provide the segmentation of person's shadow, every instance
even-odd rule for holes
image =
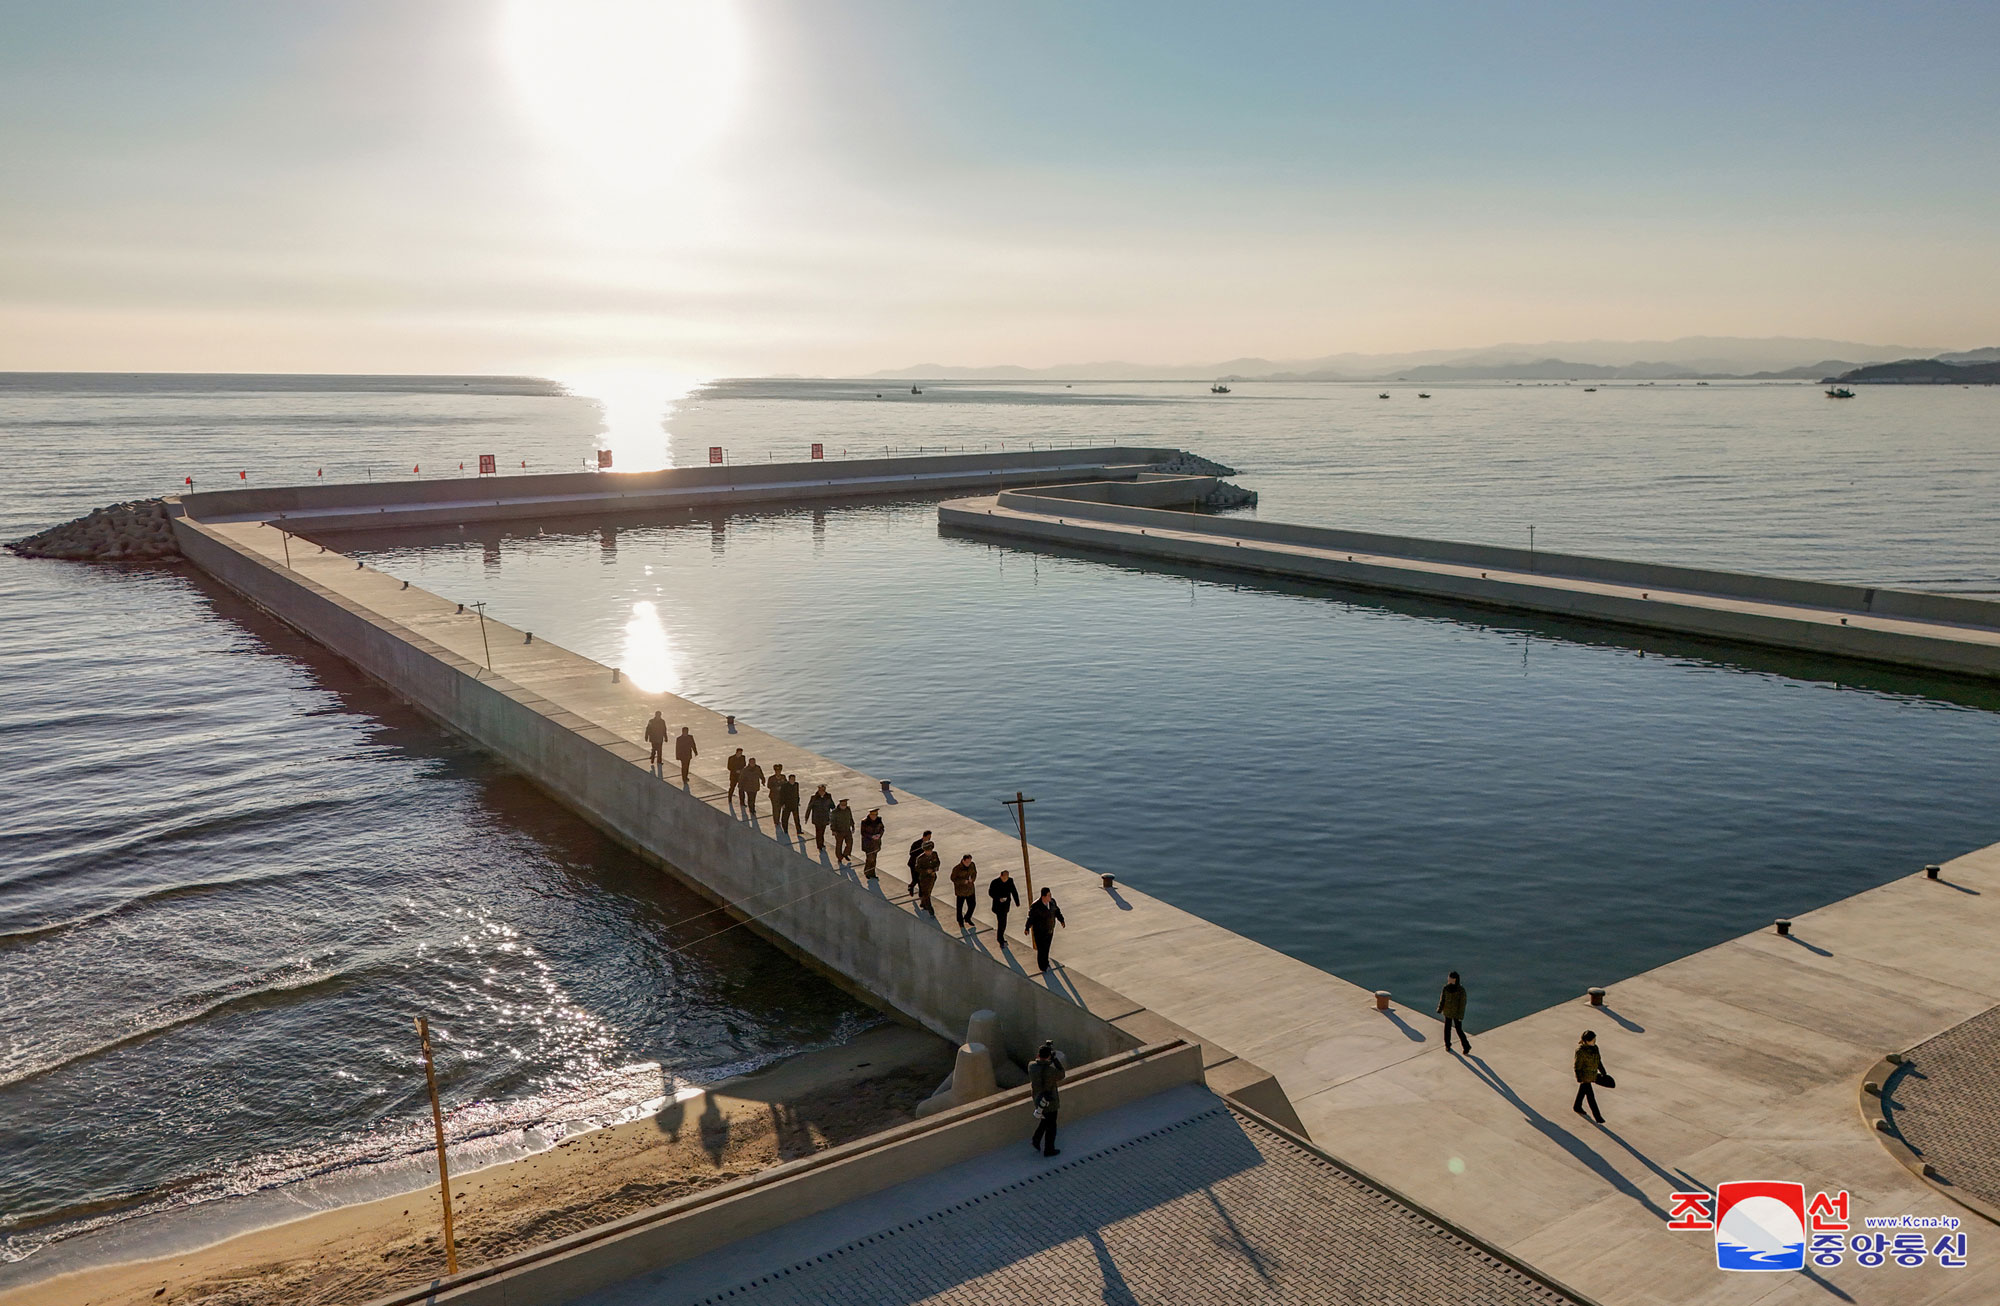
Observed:
[[[1486,1084],[1520,1112],[1528,1123],[1620,1193],[1640,1204],[1663,1221],[1667,1219],[1667,1213],[1653,1202],[1642,1190],[1580,1139],[1557,1125],[1525,1102],[1497,1072],[1479,1056],[1464,1056],[1458,1059]]]

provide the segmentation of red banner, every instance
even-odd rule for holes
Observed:
[[[613,455],[610,449],[599,449],[597,453],[597,465],[600,470],[611,468],[613,464]]]
[[[491,454],[483,454],[478,456],[478,471],[480,475],[497,474],[497,465],[496,456]]]
[[[722,446],[711,446],[708,450],[708,460],[710,464],[721,464],[724,460],[724,451]]]
[[[823,443],[815,443],[811,444],[810,451],[810,458],[816,460],[824,459],[824,450]]]

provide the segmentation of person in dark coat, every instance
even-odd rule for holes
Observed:
[[[780,790],[780,804],[776,821],[779,833],[783,834],[788,826],[803,841],[804,831],[800,818],[801,800],[801,784],[795,772],[786,776]]]
[[[969,852],[951,869],[950,878],[954,889],[956,912],[956,924],[962,929],[973,924],[977,894],[977,867]]]
[[[988,893],[993,914],[996,920],[996,934],[1002,947],[1009,947],[1006,935],[1007,920],[1011,907],[1019,905],[1020,897],[1018,887],[1011,879],[1009,871],[1004,869],[988,884]]]
[[[1057,924],[1066,928],[1066,923],[1050,889],[1044,886],[1035,902],[1029,907],[1024,932],[1032,936],[1036,946],[1038,969],[1048,971],[1050,964],[1049,951]]]
[[[941,864],[941,859],[930,840],[924,840],[913,861],[912,870],[912,889],[918,896],[920,909],[936,916],[932,900],[932,893]]]
[[[1066,1071],[1058,1059],[1052,1042],[1045,1042],[1028,1068],[1031,1096],[1037,1114],[1037,1124],[1030,1143],[1046,1157],[1053,1157],[1059,1154],[1056,1144],[1059,1106],[1059,1086],[1066,1076]]]
[[[766,791],[778,833],[782,835],[784,820],[783,815],[785,780],[783,764],[774,762],[765,785]]]
[[[824,853],[826,831],[835,810],[834,800],[825,785],[821,783],[806,804],[806,818],[814,826],[816,847]]]
[[[743,750],[740,746],[726,761],[728,776],[728,794],[732,803],[739,796],[742,784],[741,774],[747,762]]]
[[[747,759],[738,773],[740,785],[740,794],[746,810],[753,821],[757,819],[757,799],[764,786],[765,773],[753,757]]]
[[[864,854],[864,872],[867,878],[874,879],[877,874],[877,860],[885,836],[886,826],[877,809],[870,810],[859,826],[862,850]]]
[[[698,747],[689,727],[684,726],[680,735],[674,740],[676,757],[680,766],[681,776],[684,786],[689,782],[689,773],[692,760],[698,753]]]
[[[925,830],[910,846],[907,864],[914,877],[916,862],[918,857],[931,840],[933,833],[929,830]]]
[[[1599,1077],[1605,1074],[1601,1053],[1597,1046],[1595,1032],[1587,1030],[1582,1034],[1574,1056],[1574,1072],[1578,1087],[1572,1110],[1583,1116],[1585,1103],[1589,1103],[1590,1115],[1601,1125],[1604,1119],[1594,1094],[1594,1087]]]
[[[649,764],[657,768],[663,766],[663,752],[668,733],[668,727],[661,712],[657,710],[645,726],[644,736],[649,746]]]
[[[851,861],[856,823],[854,814],[845,798],[838,800],[829,819],[834,834],[836,859],[842,863]]]
[[[1470,1047],[1463,1025],[1467,1002],[1467,992],[1461,983],[1459,974],[1454,971],[1449,973],[1447,984],[1442,989],[1437,1011],[1444,1021],[1444,1044],[1448,1050],[1455,1027],[1464,1053],[1469,1054]]]

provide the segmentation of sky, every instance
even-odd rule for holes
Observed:
[[[0,370],[526,372],[649,367],[690,375],[853,374],[921,362],[1043,365],[1114,358],[1169,363],[1465,347],[1508,341],[1791,335],[1977,347],[2000,343],[2000,6],[1984,3],[1233,3],[1009,0],[0,0]]]

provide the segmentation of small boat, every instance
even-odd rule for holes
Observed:
[[[1584,387],[1584,393],[1592,393],[1596,392],[1597,387]]]
[[[1382,392],[1377,396],[1382,399],[1389,399],[1391,395],[1387,392]]]
[[[1421,399],[1427,399],[1431,397],[1430,393],[1420,392],[1418,396]]]
[[[910,390],[911,395],[920,395],[924,392],[917,386],[913,385]]]
[[[1834,387],[1825,392],[1828,398],[1843,399],[1849,399],[1855,397],[1855,392],[1845,387]]]
[[[1218,382],[1213,384],[1210,389],[1210,393],[1215,394],[1227,394],[1231,393],[1231,388]]]

